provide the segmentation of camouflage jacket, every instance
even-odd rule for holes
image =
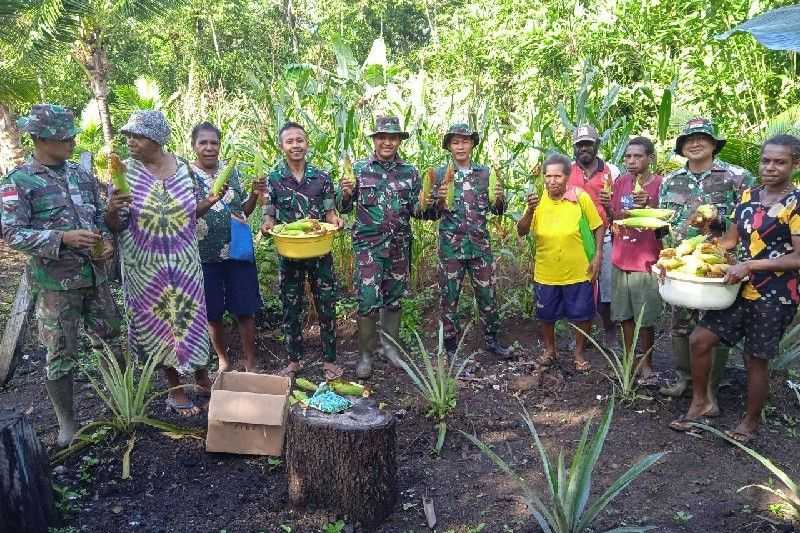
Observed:
[[[506,209],[503,201],[490,206],[488,193],[490,168],[474,164],[469,169],[456,171],[454,177],[454,194],[453,211],[439,207],[439,201],[434,202],[435,217],[440,218],[439,227],[439,256],[444,259],[470,259],[491,254],[491,249],[487,224],[488,213],[499,215]],[[447,166],[436,168],[436,184],[433,190],[437,192],[443,181]]]
[[[95,286],[106,280],[105,266],[93,264],[87,250],[75,250],[62,245],[64,231],[80,229],[100,232],[104,238],[111,238],[110,233],[104,222],[105,202],[100,196],[97,180],[74,162],[67,161],[62,169],[55,171],[30,158],[4,178],[0,190],[2,201],[2,225],[3,237],[11,248],[30,255],[31,280],[35,287],[48,290],[65,290]]]
[[[303,180],[299,182],[293,176],[285,161],[281,160],[267,177],[267,188],[269,196],[269,203],[264,207],[263,214],[271,216],[279,223],[287,223],[307,217],[320,220],[324,220],[327,213],[335,208],[334,188],[330,176],[326,173],[307,163]]]
[[[370,249],[386,256],[390,247],[397,246],[404,248],[410,245],[411,239],[410,216],[424,218],[422,213],[418,212],[418,197],[420,189],[420,181],[417,169],[399,158],[389,162],[382,162],[373,154],[370,158],[358,161],[352,166],[357,182],[353,195],[345,201],[341,199],[341,191],[337,195],[337,206],[340,212],[349,213],[356,207],[355,221],[353,227],[353,244],[355,249]]]
[[[721,220],[726,221],[732,213],[743,191],[756,183],[753,175],[743,168],[715,159],[711,169],[699,175],[692,174],[686,166],[669,174],[663,179],[659,200],[659,207],[676,210],[676,214],[672,221],[673,237],[677,242],[697,233],[688,223],[688,218],[701,204],[711,204],[716,206]]]

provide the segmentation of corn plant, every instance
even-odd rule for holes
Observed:
[[[154,373],[163,356],[152,353],[138,372],[136,361],[126,353],[124,368],[107,346],[98,352],[100,360],[98,366],[99,379],[89,369],[85,371],[96,393],[110,411],[110,417],[101,420],[90,422],[79,429],[75,436],[74,443],[56,454],[53,458],[53,462],[58,462],[75,452],[96,442],[91,435],[112,433],[117,436],[128,436],[128,442],[122,458],[122,479],[130,478],[130,459],[135,441],[135,431],[140,426],[150,426],[173,435],[191,435],[197,431],[180,427],[151,417],[149,407],[153,400],[173,390],[169,389],[158,392],[152,392]],[[175,388],[190,386],[184,385]]]
[[[569,325],[587,338],[606,359],[613,372],[612,376],[608,376],[614,386],[615,394],[623,403],[630,404],[639,397],[638,391],[637,374],[646,354],[637,361],[636,350],[644,309],[644,305],[636,321],[630,348],[622,341],[622,348],[620,352],[602,347],[593,337],[573,324]],[[622,326],[620,330],[622,335]]]
[[[444,346],[443,328],[440,323],[439,329],[437,353],[433,356],[426,349],[418,332],[414,331],[422,361],[419,363],[394,339],[390,335],[383,333],[386,338],[396,346],[402,355],[399,361],[401,368],[406,372],[428,406],[426,415],[436,421],[437,437],[433,452],[439,454],[443,446],[447,430],[446,419],[457,405],[458,391],[457,381],[472,358],[471,355],[459,360],[459,354],[462,349],[463,342],[470,327],[466,327],[453,357],[448,362],[448,356]]]
[[[763,466],[783,484],[784,488],[775,488],[761,484],[753,484],[742,487],[736,492],[740,492],[750,488],[756,488],[768,492],[777,497],[788,510],[788,514],[792,521],[796,523],[800,522],[800,487],[787,474],[771,461],[751,448],[729,437],[724,433],[713,427],[704,424],[696,423],[693,425],[711,433],[727,441],[731,444],[736,446],[758,461]]]
[[[522,490],[524,499],[530,512],[544,533],[582,533],[590,530],[591,524],[616,496],[641,474],[664,456],[666,452],[650,454],[638,462],[618,478],[587,508],[592,490],[592,474],[599,458],[610,427],[614,408],[613,398],[605,410],[598,428],[590,442],[589,435],[592,418],[586,424],[568,470],[565,462],[564,449],[560,450],[557,460],[553,462],[549,457],[540,439],[530,415],[524,407],[522,417],[532,436],[541,460],[549,494],[550,504],[546,505],[528,482],[518,474],[501,458],[476,436],[460,432],[494,462],[497,467],[515,480]],[[614,528],[606,533],[637,532],[651,530],[652,526]]]

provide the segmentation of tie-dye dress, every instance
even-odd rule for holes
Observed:
[[[130,159],[125,162],[128,169],[127,175],[132,195],[129,213],[122,213],[123,223],[127,218],[127,226],[120,234],[123,263],[123,282],[128,320],[128,337],[131,353],[143,361],[152,354],[164,355],[162,366],[172,367],[185,374],[206,366],[209,352],[206,309],[202,272],[196,237],[196,207],[201,195],[185,163],[179,161],[176,174],[164,180],[152,175],[141,162]]]

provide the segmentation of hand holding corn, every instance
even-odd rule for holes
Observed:
[[[530,212],[534,211],[538,206],[540,200],[538,194],[535,191],[527,195],[527,207]]]
[[[598,197],[601,203],[605,208],[610,208],[610,203],[612,198],[612,194],[610,190],[603,189],[599,191]]]
[[[649,202],[649,197],[648,193],[642,190],[643,191],[635,192],[632,195],[635,207],[640,208],[646,207],[648,200]]]
[[[340,182],[340,189],[343,199],[349,199],[352,195],[354,190],[355,184],[354,180],[346,178],[342,178]]]

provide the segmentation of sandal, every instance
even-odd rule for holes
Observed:
[[[323,371],[324,377],[326,381],[332,381],[342,377],[344,373],[343,369],[337,365],[333,363],[326,362],[323,366]]]
[[[581,372],[588,372],[592,370],[592,366],[590,362],[586,360],[582,361],[575,361],[574,366],[576,371]]]
[[[727,437],[736,442],[740,444],[747,444],[754,440],[757,436],[757,432],[743,432],[735,430],[727,430],[723,432]]]
[[[548,368],[552,366],[556,363],[556,358],[553,354],[545,353],[538,358],[535,362],[535,364],[538,368],[542,368],[544,369]]]
[[[278,373],[279,376],[286,377],[292,379],[303,370],[303,363],[293,361]]]
[[[166,403],[167,411],[172,411],[176,414],[183,417],[189,417],[198,415],[201,411],[201,409],[195,405],[193,401],[190,399],[183,403],[180,403],[172,397],[167,397]]]
[[[691,418],[685,415],[681,415],[678,419],[674,420],[669,424],[669,428],[677,432],[692,433],[697,433],[698,429],[693,425],[697,423],[709,425],[709,422],[705,416],[702,416]]]

